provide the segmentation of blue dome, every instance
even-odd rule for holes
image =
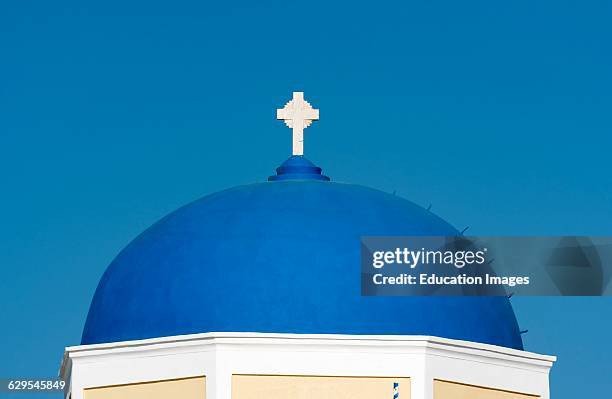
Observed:
[[[362,186],[329,182],[317,167],[300,157],[292,157],[279,168],[272,181],[233,188],[204,197],[166,216],[141,234],[120,253],[104,273],[92,301],[82,337],[82,345],[205,332],[267,332],[290,333],[431,335],[522,349],[522,341],[512,308],[507,297],[364,297],[360,295],[360,235],[459,235],[458,231],[439,217],[405,199]]]

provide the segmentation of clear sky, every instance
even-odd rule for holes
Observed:
[[[321,121],[306,130],[305,154],[335,180],[359,183],[397,194],[431,209],[460,229],[470,225],[469,234],[509,235],[566,234],[612,235],[612,23],[612,4],[608,1],[501,1],[296,2],[174,2],[108,0],[96,5],[81,1],[3,2],[0,8],[0,376],[55,376],[65,346],[78,344],[89,303],[102,272],[117,253],[142,230],[172,210],[199,197],[230,186],[264,180],[290,153],[291,133],[274,115],[296,89],[306,91],[306,99],[321,110]],[[528,350],[560,356],[552,372],[551,394],[558,399],[601,397],[611,389],[612,298],[602,298],[512,298]]]

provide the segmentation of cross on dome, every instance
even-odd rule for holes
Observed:
[[[293,130],[293,156],[303,156],[303,133],[304,129],[311,125],[312,121],[319,119],[319,110],[312,107],[311,104],[304,100],[304,92],[293,92],[293,98],[281,109],[277,109],[277,120],[283,120],[287,126]]]

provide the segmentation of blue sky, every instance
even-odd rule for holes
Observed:
[[[335,180],[359,183],[399,194],[434,211],[459,228],[470,226],[469,234],[510,235],[567,234],[612,235],[612,118],[612,4],[610,2],[530,1],[494,2],[486,1],[316,2],[205,2],[107,1],[97,5],[84,2],[4,2],[0,7],[0,182],[0,377],[56,375],[64,346],[78,343],[90,298],[105,267],[131,239],[162,216],[197,197],[231,186],[263,180],[290,154],[291,132],[275,119],[275,109],[283,105],[294,90],[305,90],[307,99],[321,110],[321,121],[306,130],[305,153]],[[528,350],[560,356],[552,371],[553,398],[599,397],[611,388],[610,369],[612,325],[612,298],[512,298]]]

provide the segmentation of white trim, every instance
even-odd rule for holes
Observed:
[[[316,344],[337,343],[341,341],[352,341],[356,345],[393,345],[398,343],[405,344],[426,342],[432,344],[438,344],[460,348],[479,349],[493,353],[506,354],[523,358],[552,362],[556,361],[556,356],[546,355],[488,344],[431,336],[409,335],[357,335],[335,334],[300,334],[278,333],[240,332],[212,332],[145,339],[86,345],[82,345],[66,347],[64,359],[80,352],[86,352],[91,355],[95,351],[107,349],[136,348],[142,346],[148,346],[156,344],[169,344],[174,347],[185,345],[195,342],[199,345],[207,341],[218,341],[229,339],[228,343],[264,343],[269,344],[282,343],[287,344],[293,341],[301,343],[305,341]]]
[[[207,379],[207,399],[231,399],[231,374],[325,375],[334,376],[387,376],[411,378],[412,399],[431,399],[433,395],[433,378],[539,395],[544,399],[548,399],[548,374],[556,357],[486,344],[427,336],[294,334],[217,332],[68,347],[63,360],[60,375],[67,380],[73,399],[82,399],[83,388],[205,375]]]

